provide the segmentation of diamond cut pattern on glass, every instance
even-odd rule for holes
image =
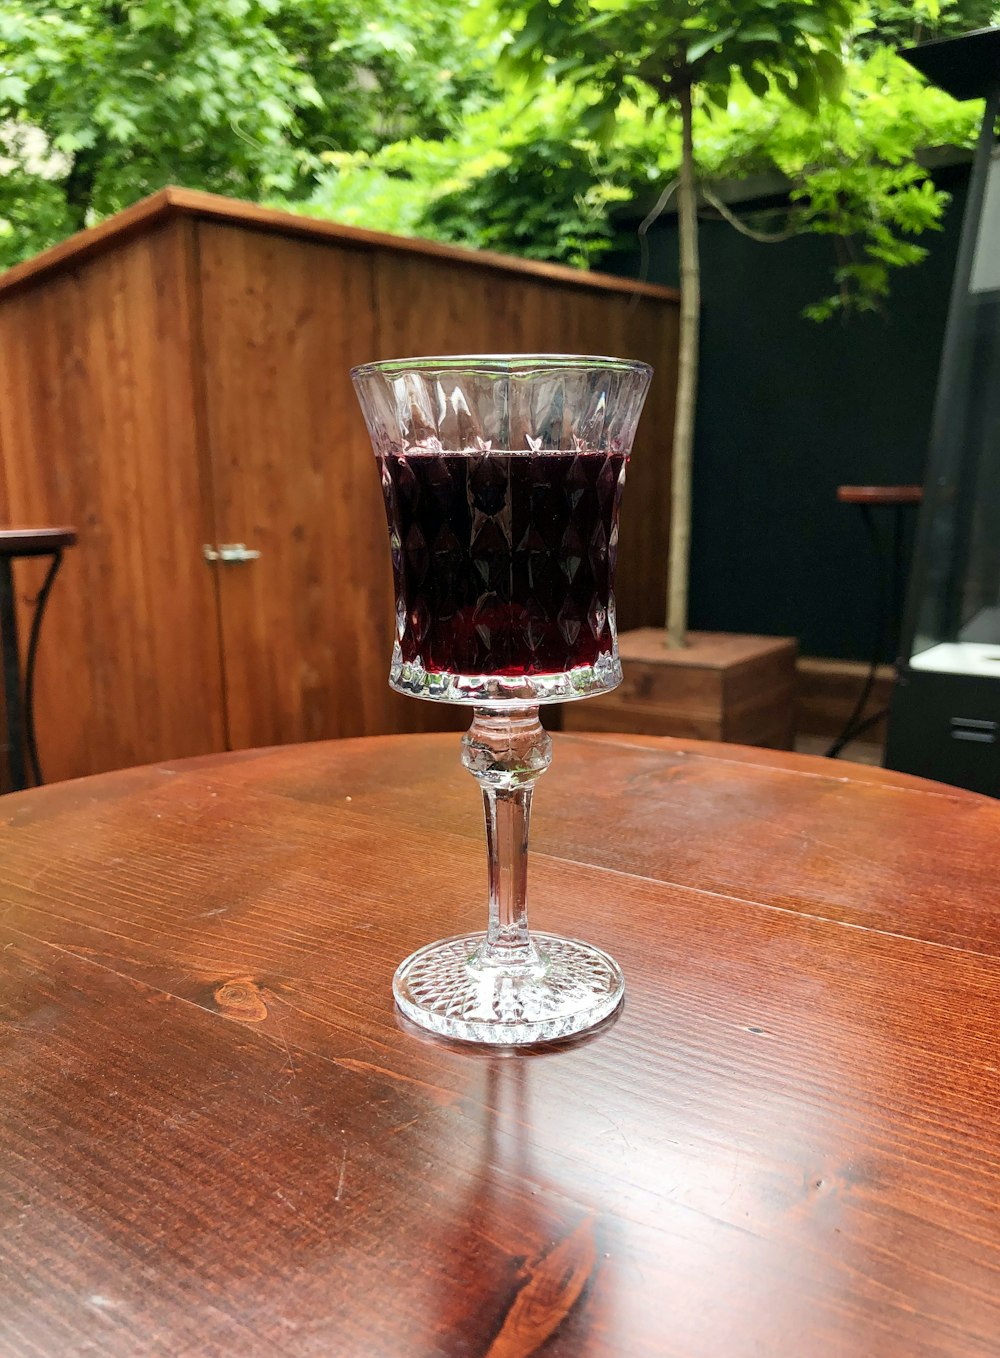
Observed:
[[[581,451],[578,445],[567,451],[492,452],[489,456],[414,449],[382,457],[383,485],[393,539],[400,649],[403,663],[437,673],[504,675],[558,674],[593,664],[615,649],[614,612],[609,608],[617,542],[617,522],[627,458],[620,452]]]

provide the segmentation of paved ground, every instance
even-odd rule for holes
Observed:
[[[882,765],[883,746],[862,741],[854,741],[847,745],[841,753],[839,759],[859,764],[874,765]],[[795,748],[797,752],[823,756],[832,742],[831,738],[824,736],[803,736],[796,738]]]

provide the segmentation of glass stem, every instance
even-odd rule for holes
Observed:
[[[539,722],[539,708],[475,708],[473,724],[462,740],[462,762],[478,781],[483,792],[488,858],[489,902],[488,932],[476,959],[483,965],[537,964],[538,958],[527,927],[527,865],[529,822],[534,781],[547,769],[551,761],[552,740]]]
[[[501,948],[507,953],[527,947],[529,939],[527,924],[527,847],[532,787],[525,787],[506,794],[487,788],[483,789],[488,859],[489,901],[488,945],[494,949]]]

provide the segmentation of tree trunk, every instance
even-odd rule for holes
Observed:
[[[99,164],[99,154],[96,147],[82,149],[75,153],[71,167],[63,185],[67,205],[74,230],[81,230],[86,227],[88,211],[91,205]]]
[[[679,243],[681,297],[677,389],[673,441],[670,550],[667,602],[667,645],[682,648],[686,642],[691,514],[691,471],[697,386],[700,303],[700,274],[697,227],[697,207],[692,128],[692,98],[690,86],[685,86],[678,91],[682,124],[682,151],[678,189]]]

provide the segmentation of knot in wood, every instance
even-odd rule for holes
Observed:
[[[228,1017],[247,1022],[259,1022],[266,1018],[268,1013],[260,988],[251,977],[242,977],[228,981],[217,987],[214,993],[214,999],[219,1011]]]

